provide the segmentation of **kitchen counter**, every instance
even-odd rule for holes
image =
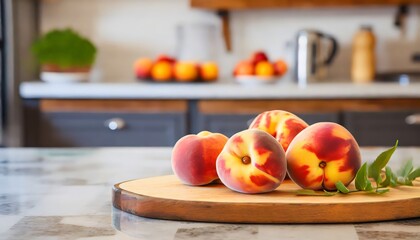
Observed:
[[[85,83],[55,84],[40,82],[25,82],[20,85],[20,95],[26,99],[336,99],[338,98],[345,99],[392,98],[420,98],[420,83],[412,83],[405,85],[401,85],[397,83],[381,83],[377,82],[369,84],[339,83],[317,83],[309,84],[305,87],[301,87],[289,81],[281,81],[275,84],[251,85],[242,85],[235,83],[222,82],[212,83],[149,83],[145,82],[129,83]]]
[[[131,179],[171,174],[170,158],[171,148],[74,148],[72,149],[0,149],[0,239],[30,239],[34,240],[43,239],[145,239],[149,240],[184,239],[325,239],[331,238],[344,240],[349,239],[420,239],[420,218],[408,220],[358,224],[312,224],[299,225],[269,224],[238,224],[200,223],[158,220],[142,218],[117,210],[111,206],[111,189],[113,184]],[[403,159],[414,158],[416,167],[420,165],[420,148],[401,148],[397,150],[390,163],[391,167],[398,167]],[[363,159],[373,160],[383,149],[377,148],[364,148],[362,152]]]

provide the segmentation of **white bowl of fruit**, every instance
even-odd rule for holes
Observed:
[[[256,51],[250,58],[250,59],[239,61],[234,68],[233,75],[236,81],[241,84],[251,85],[266,84],[270,84],[278,81],[287,71],[288,67],[285,61],[281,59],[274,61],[270,61],[266,53],[262,51]]]

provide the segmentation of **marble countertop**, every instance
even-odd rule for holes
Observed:
[[[123,239],[167,240],[196,239],[265,239],[338,239],[343,240],[352,239],[420,239],[420,218],[408,220],[358,224],[304,224],[300,225],[274,224],[238,224],[204,223],[156,220],[139,217],[117,210],[111,206],[111,187],[116,183],[131,179],[171,174],[170,160],[171,148],[84,148],[62,149],[30,149],[0,149],[0,239],[20,240],[25,239],[37,240],[56,239],[98,240]],[[395,168],[404,159],[414,157],[416,167],[420,165],[420,148],[400,148],[395,153],[390,165]],[[384,149],[377,148],[365,148],[362,152],[363,159],[372,160]]]
[[[354,99],[360,98],[364,99],[369,98],[420,98],[420,83],[411,83],[407,85],[401,85],[397,83],[383,83],[377,82],[369,84],[356,84],[348,82],[334,83],[315,83],[309,84],[305,87],[301,87],[289,81],[285,81],[273,84],[253,85],[242,85],[229,81],[214,83],[152,83],[142,82],[120,83],[79,83],[57,84],[38,82],[25,82],[20,85],[20,94],[23,98],[32,99],[52,98],[57,99],[309,99],[313,98],[322,99],[335,99],[339,98]]]

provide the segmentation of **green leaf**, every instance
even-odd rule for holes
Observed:
[[[342,193],[346,194],[350,192],[350,190],[340,181],[339,181],[335,183],[336,188]]]
[[[398,145],[398,140],[397,140],[394,146],[378,155],[378,156],[373,163],[369,166],[368,173],[368,177],[370,177],[374,179],[378,184],[382,181],[380,175],[382,169],[386,166],[396,149]]]
[[[407,179],[409,178],[407,177],[398,176],[397,179],[397,184],[402,185],[406,185],[411,186],[413,185],[411,180]]]
[[[324,194],[327,196],[333,196],[337,194],[338,192],[339,191],[333,192],[332,192],[324,190]]]
[[[378,194],[382,194],[390,191],[389,190],[388,188],[383,188],[385,189],[378,189],[374,192]]]
[[[336,192],[330,192],[326,191],[320,192],[322,191],[317,191],[306,189],[300,189],[302,190],[297,190],[296,193],[297,195],[306,196],[332,196],[336,194]]]
[[[390,180],[390,186],[392,187],[396,187],[398,185],[397,182],[397,178],[395,174],[393,174],[392,178]]]
[[[416,168],[415,170],[410,173],[409,172],[408,179],[412,181],[414,180],[418,177],[420,177],[420,168]]]
[[[367,177],[366,179],[367,183],[366,181],[366,186],[364,190],[367,191],[371,191],[375,188],[373,188],[371,183]]]
[[[365,162],[356,173],[355,182],[356,189],[361,190],[365,190],[367,186],[370,182],[367,177],[367,163]]]
[[[414,167],[413,166],[411,158],[410,160],[406,161],[401,168],[397,171],[397,175],[403,177],[408,177],[408,174],[409,176],[410,172],[412,172]]]
[[[383,187],[387,187],[391,184],[391,180],[393,177],[393,173],[390,167],[386,166],[385,170],[386,178],[383,182],[380,183],[380,186]]]

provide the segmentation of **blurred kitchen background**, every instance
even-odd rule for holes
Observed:
[[[415,123],[418,119],[420,93],[418,84],[412,83],[412,89],[403,88],[396,82],[393,86],[372,84],[367,87],[356,87],[353,92],[366,91],[366,95],[353,96],[345,91],[351,84],[352,50],[355,34],[364,26],[371,28],[376,40],[374,51],[376,57],[375,73],[406,72],[420,72],[420,1],[380,1],[298,1],[290,8],[288,1],[278,1],[282,7],[258,8],[260,4],[277,5],[276,1],[251,1],[243,0],[225,1],[175,0],[14,0],[2,0],[2,79],[3,123],[5,130],[3,146],[107,146],[172,145],[176,139],[185,134],[202,130],[220,131],[229,134],[246,127],[246,123],[261,111],[281,108],[296,112],[310,122],[321,121],[333,121],[341,123],[351,130],[362,145],[392,145],[397,138],[405,145],[419,145],[420,127],[416,124],[407,124],[407,116]],[[314,90],[308,95],[293,87],[288,92],[298,91],[297,96],[283,97],[263,93],[273,86],[255,86],[261,97],[228,96],[181,96],[177,95],[165,97],[157,90],[156,98],[133,94],[133,88],[143,89],[154,83],[136,86],[128,85],[126,96],[120,84],[115,90],[121,93],[99,96],[92,87],[101,88],[101,83],[140,83],[133,72],[133,63],[141,57],[154,58],[162,54],[177,57],[181,55],[197,54],[197,60],[211,60],[217,63],[219,71],[217,83],[200,86],[215,91],[215,84],[238,84],[232,74],[238,62],[248,58],[257,51],[263,51],[271,60],[280,59],[287,63],[288,69],[280,81],[294,83],[296,47],[296,36],[301,29],[312,29],[333,36],[339,44],[338,52],[328,68],[328,75],[324,81],[338,95],[326,97],[321,95],[325,90]],[[55,29],[71,28],[94,43],[97,49],[97,56],[88,82],[83,85],[55,85],[51,83],[41,83],[39,79],[39,68],[30,51],[31,44],[41,35]],[[173,84],[174,92],[190,88],[188,84],[180,86]],[[327,106],[331,100],[339,99],[336,107]],[[122,130],[123,134],[115,137],[115,129]],[[337,81],[350,84],[333,86]],[[183,34],[179,28],[188,29]],[[272,85],[281,89],[284,85]],[[382,125],[377,121],[389,121]],[[308,107],[318,101],[319,105]],[[167,85],[156,86],[168,89]],[[230,88],[238,92],[241,88]],[[129,104],[141,107],[136,109]],[[93,96],[87,95],[90,90]]]
[[[208,47],[216,47],[218,61],[222,67],[222,80],[230,77],[235,64],[240,59],[245,59],[253,52],[260,49],[264,50],[273,58],[286,58],[290,54],[288,44],[292,44],[298,31],[302,29],[314,29],[333,35],[340,44],[340,50],[330,69],[330,77],[334,79],[350,79],[351,51],[352,38],[361,25],[371,25],[377,38],[377,65],[378,71],[416,70],[420,69],[420,63],[412,62],[412,55],[420,51],[420,7],[415,5],[411,6],[404,26],[398,27],[394,24],[397,13],[397,6],[337,7],[300,9],[296,8],[255,10],[251,9],[230,12],[230,20],[232,49],[230,53],[225,53],[221,35],[221,22],[215,12],[191,8],[189,0],[123,0],[119,1],[103,0],[76,1],[68,0],[45,0],[39,5],[40,19],[40,32],[46,32],[54,28],[72,27],[97,44],[99,51],[97,66],[102,81],[132,81],[132,63],[140,56],[154,56],[164,53],[175,55],[177,47],[177,39],[176,26],[203,23],[216,25],[219,43]],[[199,35],[190,34],[199,40]]]

